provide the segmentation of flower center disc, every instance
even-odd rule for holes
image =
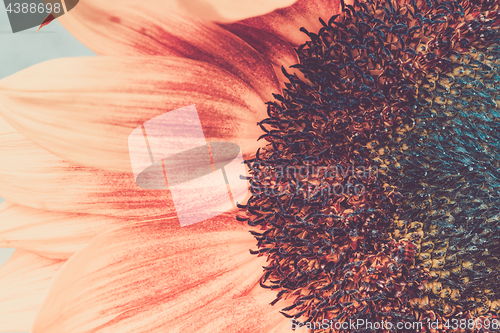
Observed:
[[[446,321],[452,319],[496,319],[500,308],[500,260],[500,202],[497,190],[500,184],[500,36],[497,31],[500,17],[494,2],[430,1],[370,1],[344,7],[342,14],[332,17],[317,34],[301,29],[311,39],[298,48],[300,63],[293,66],[302,72],[303,78],[288,74],[289,83],[275,102],[268,102],[268,118],[259,123],[269,144],[246,163],[251,169],[251,197],[241,218],[253,226],[259,226],[262,232],[253,232],[259,249],[251,253],[269,257],[260,286],[278,291],[275,303],[284,298],[294,298],[294,304],[281,311],[285,316],[311,322],[357,320],[398,322],[439,321],[440,329],[447,332]]]

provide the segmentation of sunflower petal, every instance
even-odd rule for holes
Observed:
[[[40,210],[18,205],[5,201],[0,206],[0,247],[10,247],[29,251],[50,259],[65,260],[89,243],[93,238],[99,234],[130,222],[130,220],[114,218],[100,215],[64,213]]]
[[[18,133],[18,131],[13,127],[2,117],[0,117],[0,135],[5,134],[14,133]]]
[[[257,296],[245,296],[227,300],[218,300],[196,311],[187,314],[167,327],[169,332],[175,333],[188,332],[250,332],[275,333],[292,332],[289,318],[288,319],[278,312],[283,306],[279,304],[272,306],[269,304],[275,296],[276,292],[266,290],[265,293],[261,293]],[[160,326],[157,331],[161,331]]]
[[[217,300],[242,296],[254,287],[262,273],[263,258],[249,255],[248,249],[254,246],[255,240],[242,225],[235,225],[233,213],[229,213],[196,225],[180,228],[162,224],[140,223],[119,228],[100,235],[69,260],[54,282],[51,292],[37,318],[33,332],[49,332],[68,331],[73,333],[88,332],[164,332],[179,318]]]
[[[341,0],[300,0],[288,7],[280,9],[264,15],[247,19],[240,22],[266,31],[276,35],[295,46],[302,44],[309,39],[307,35],[298,30],[302,27],[306,28],[309,32],[317,33],[322,26],[319,20],[320,16],[326,23],[333,16],[341,12]],[[352,0],[346,0],[345,4],[353,4]]]
[[[0,81],[0,114],[13,126],[25,136],[63,159],[87,166],[114,171],[131,172],[128,144],[128,137],[133,130],[152,118],[176,109],[195,104],[206,139],[210,141],[228,141],[240,145],[244,157],[254,153],[259,145],[256,141],[260,133],[254,129],[256,122],[266,117],[266,107],[260,97],[245,83],[227,72],[197,61],[168,57],[97,57],[60,59],[38,64]],[[182,119],[178,119],[180,127],[185,126]]]
[[[35,318],[47,295],[52,278],[65,262],[57,260],[51,260],[23,250],[16,250],[12,256],[0,269],[0,314],[0,331],[31,331]]]
[[[227,30],[238,36],[266,57],[272,64],[278,78],[281,83],[287,81],[286,77],[282,74],[282,66],[290,72],[289,66],[294,65],[298,63],[298,58],[294,49],[290,43],[273,34],[258,28],[238,23],[221,25]]]
[[[254,1],[236,0],[178,0],[178,2],[182,8],[195,15],[209,20],[221,22],[236,21],[251,17],[262,15],[271,12],[276,9],[289,6],[298,0],[252,0]]]
[[[117,1],[83,0],[69,13],[58,18],[62,25],[74,36],[98,55],[119,56],[129,56],[150,55],[173,56],[202,61],[230,72],[253,87],[266,101],[272,98],[271,91],[278,89],[278,83],[271,67],[266,58],[243,41],[214,23],[201,19],[172,7],[172,1],[155,0],[137,1]],[[270,7],[265,5],[262,10],[267,11]],[[200,6],[200,12],[208,11]],[[195,2],[204,2],[204,0],[191,0]],[[282,2],[291,2],[291,0],[278,0]],[[272,7],[272,1],[266,0]],[[178,4],[188,3],[183,0]]]
[[[84,167],[65,161],[43,149],[18,133],[0,134],[0,156],[9,156],[0,160],[0,196],[11,202],[43,210],[87,214],[108,215],[117,217],[156,218],[174,218],[173,222],[178,223],[169,190],[148,190],[138,187],[135,183],[133,173],[118,173],[105,171]]]

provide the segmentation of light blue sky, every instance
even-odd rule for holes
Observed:
[[[35,28],[13,34],[10,27],[8,17],[2,0],[0,4],[0,78],[3,78],[35,64],[51,59],[64,57],[91,56],[96,55],[79,42],[66,31],[58,22],[54,22],[37,32]],[[15,250],[13,249],[0,248],[0,266],[4,264]],[[5,201],[0,197],[0,202]],[[0,286],[4,288],[9,286]]]

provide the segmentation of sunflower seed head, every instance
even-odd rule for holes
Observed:
[[[261,227],[264,233],[254,233],[258,249],[251,253],[267,256],[269,264],[260,282],[262,287],[279,290],[273,305],[283,298],[294,298],[294,304],[281,312],[286,316],[307,321],[362,319],[370,321],[422,321],[497,315],[500,293],[497,287],[500,276],[496,271],[500,253],[500,237],[497,184],[500,178],[498,125],[500,96],[498,89],[500,62],[498,3],[481,1],[405,1],[356,2],[355,6],[344,6],[342,14],[333,17],[316,33],[301,29],[311,39],[296,50],[301,62],[294,66],[302,73],[303,79],[284,71],[289,80],[281,95],[275,95],[276,101],[268,103],[268,118],[259,123],[269,144],[246,163],[251,171],[251,198],[243,208],[249,225]]]

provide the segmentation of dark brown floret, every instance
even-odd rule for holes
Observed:
[[[389,1],[356,3],[355,7],[344,5],[343,15],[332,17],[317,34],[302,29],[311,39],[297,49],[301,63],[293,66],[302,72],[305,79],[284,72],[289,80],[282,95],[275,95],[276,101],[268,103],[268,118],[259,123],[269,144],[247,163],[251,170],[251,197],[240,219],[261,228],[262,232],[253,232],[259,248],[251,253],[268,258],[268,265],[260,282],[262,287],[279,291],[273,304],[284,298],[294,298],[294,304],[281,310],[285,316],[313,322],[363,319],[372,322],[425,322],[439,320],[439,332],[454,331],[444,326],[447,318],[497,318],[500,305],[499,273],[500,239],[498,187],[500,183],[500,135],[497,129],[500,116],[500,76],[500,45],[498,5],[492,1],[423,1]]]

